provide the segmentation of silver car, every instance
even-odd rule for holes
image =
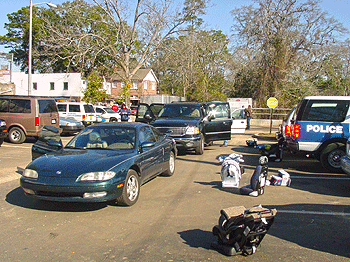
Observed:
[[[84,124],[82,122],[78,121],[71,117],[60,117],[59,125],[62,130],[62,134],[71,135],[79,132],[85,128]]]

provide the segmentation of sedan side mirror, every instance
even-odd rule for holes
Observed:
[[[141,153],[150,148],[154,146],[155,144],[155,142],[145,142],[143,143],[142,143],[140,147],[140,151]]]

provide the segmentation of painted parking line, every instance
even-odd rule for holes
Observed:
[[[350,216],[350,213],[338,212],[327,212],[313,211],[309,211],[301,210],[303,211],[289,210],[277,210],[278,213],[296,214],[316,215],[322,215],[339,216]]]
[[[327,180],[350,180],[350,177],[329,177],[317,176],[317,177],[312,176],[306,177],[308,176],[291,176],[291,179],[310,179]]]

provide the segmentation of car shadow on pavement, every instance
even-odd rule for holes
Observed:
[[[216,181],[206,182],[198,181],[194,181],[194,183],[201,184],[201,185],[210,186],[214,189],[217,189],[222,191],[240,195],[240,193],[239,188],[229,187],[222,187],[222,181]]]
[[[268,233],[268,234],[295,244],[302,247],[327,253],[350,258],[350,250],[348,247],[348,237],[350,234],[350,206],[346,205],[308,204],[287,204],[289,205],[265,206],[264,207],[277,209],[277,214],[274,223]],[[322,253],[319,258],[315,258],[315,261],[321,260]],[[291,247],[293,250],[295,247]]]
[[[6,195],[6,202],[13,205],[25,208],[45,211],[49,211],[72,212],[86,212],[98,210],[107,207],[107,203],[86,203],[64,202],[58,202],[38,200],[26,197],[21,187],[17,187]]]
[[[314,193],[325,196],[350,197],[350,190],[349,192],[350,184],[350,178],[344,174],[344,175],[321,174],[317,175],[313,174],[305,174],[294,170],[288,171],[290,170],[286,171],[290,174],[291,178],[291,188],[297,190],[309,192]]]

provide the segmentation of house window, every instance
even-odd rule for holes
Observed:
[[[124,82],[121,82],[121,89],[125,88],[124,87]]]
[[[114,81],[112,83],[112,88],[117,88],[117,83],[118,82]]]
[[[138,89],[138,82],[137,81],[133,81],[132,89]]]
[[[55,90],[55,83],[54,82],[50,82],[50,90]]]
[[[147,81],[144,81],[144,88],[146,91],[147,87]]]
[[[155,90],[156,86],[156,82],[152,82],[152,90]]]
[[[64,82],[63,85],[63,90],[68,90],[68,82]]]
[[[33,90],[37,90],[37,82],[33,82]]]

